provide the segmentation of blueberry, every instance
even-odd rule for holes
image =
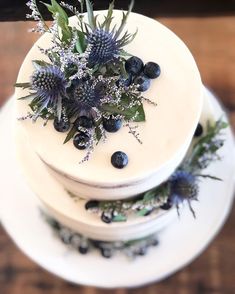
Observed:
[[[70,242],[73,247],[73,248],[78,249],[80,245],[81,239],[81,238],[78,234],[74,233],[76,234],[73,234],[71,238],[71,242]]]
[[[51,223],[52,228],[58,231],[62,228],[61,227],[59,223],[60,222],[58,222],[55,220],[50,220],[50,225]]]
[[[136,253],[138,255],[142,256],[146,255],[147,251],[147,247],[146,246],[142,246],[144,247],[139,248]]]
[[[130,75],[126,78],[121,77],[116,83],[116,84],[118,87],[122,85],[128,87],[131,85],[132,81],[132,75]]]
[[[118,151],[114,153],[113,154],[111,157],[111,162],[113,166],[120,169],[125,167],[128,163],[128,157],[125,153],[121,151]]]
[[[157,246],[159,243],[158,239],[155,239],[151,240],[151,246]]]
[[[70,244],[72,235],[71,234],[70,230],[64,227],[60,229],[59,234],[60,237],[63,243],[68,244]]]
[[[151,82],[151,81],[148,77],[143,74],[141,74],[141,75],[135,78],[134,83],[137,85],[139,85],[138,90],[142,92],[147,91],[149,89]]]
[[[81,133],[76,134],[73,140],[73,142],[74,146],[78,149],[83,150],[87,148],[87,145],[90,139],[88,135],[83,132],[79,132]]]
[[[101,251],[101,255],[106,258],[111,258],[112,256],[112,250],[108,248],[101,248],[100,251]]]
[[[132,57],[127,60],[126,59],[125,68],[127,72],[128,73],[132,75],[138,75],[143,69],[143,65],[144,67],[143,61],[139,58],[135,56]]]
[[[152,62],[148,62],[145,66],[143,71],[146,76],[151,79],[154,79],[160,76],[161,72],[160,66],[156,63]]]
[[[165,203],[161,206],[159,207],[164,210],[169,210],[172,206],[172,202],[169,198],[166,203]]]
[[[200,137],[203,133],[203,128],[201,124],[199,122],[198,124],[194,134],[194,137]]]
[[[92,245],[96,248],[100,249],[101,243],[101,241],[99,240],[92,239]]]
[[[79,117],[76,121],[76,125],[79,126],[80,126],[84,128],[89,129],[93,127],[93,121],[92,119],[85,116],[83,116]]]
[[[106,212],[104,211],[101,216],[101,220],[106,223],[108,224],[112,222],[112,219],[113,217],[111,212]]]
[[[116,132],[121,128],[122,124],[122,120],[120,119],[111,118],[107,119],[108,118],[103,118],[103,125],[104,129],[108,132],[112,132],[112,133]]]
[[[64,120],[61,118],[60,122],[57,117],[56,119],[55,117],[54,121],[53,125],[54,125],[55,130],[59,132],[67,132],[69,130],[70,126],[70,122],[68,120]]]
[[[87,253],[89,249],[89,245],[87,239],[85,238],[81,238],[80,243],[78,249],[78,250],[81,254],[85,254]]]
[[[88,251],[88,246],[80,246],[79,245],[78,250],[81,254],[86,254]]]
[[[86,201],[85,208],[87,210],[94,208],[97,208],[99,206],[99,202],[95,200],[91,200],[87,202]]]

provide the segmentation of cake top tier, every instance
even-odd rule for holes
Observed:
[[[50,120],[46,127],[42,127],[43,122],[40,118],[34,124],[29,120],[20,122],[25,130],[29,141],[32,147],[42,160],[56,170],[65,175],[91,185],[121,185],[145,179],[170,165],[174,168],[179,154],[184,155],[197,125],[201,111],[202,103],[202,85],[199,72],[193,57],[183,42],[172,32],[157,21],[135,13],[131,13],[128,20],[127,27],[128,31],[133,32],[138,28],[138,33],[132,43],[128,44],[125,49],[130,53],[138,56],[145,62],[152,61],[158,63],[161,67],[161,76],[152,82],[150,89],[144,93],[145,97],[157,103],[156,107],[144,102],[146,118],[145,122],[138,123],[138,133],[143,144],[139,143],[129,132],[129,127],[123,127],[116,133],[107,135],[107,141],[98,143],[89,161],[79,164],[85,155],[87,151],[74,148],[72,140],[63,145],[64,134],[56,132]],[[47,48],[50,42],[50,35],[46,33],[36,42],[26,57],[21,67],[17,83],[29,81],[33,71],[32,60],[45,59],[38,47]],[[112,154],[117,151],[123,151],[128,155],[129,161],[128,165],[121,170],[113,167],[110,161]],[[21,116],[29,111],[28,102],[17,100],[17,117]],[[114,10],[114,23],[121,23],[122,11]],[[28,91],[16,88],[16,98],[26,95]],[[102,17],[106,12],[100,11],[96,13]],[[70,22],[75,24],[75,18],[71,18]]]

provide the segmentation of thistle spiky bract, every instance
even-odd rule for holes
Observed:
[[[93,64],[106,64],[106,63],[116,59],[120,54],[123,47],[133,40],[137,32],[133,34],[129,34],[128,32],[125,32],[122,37],[120,37],[124,29],[129,15],[132,9],[133,9],[134,1],[132,0],[127,13],[123,12],[122,20],[118,29],[115,25],[111,31],[111,26],[113,18],[114,0],[110,5],[107,14],[103,23],[98,23],[97,16],[94,16],[93,8],[90,0],[86,0],[86,4],[88,13],[89,26],[91,30],[87,39],[87,43],[90,44],[90,52],[89,61]]]
[[[51,115],[58,118],[60,121],[62,110],[62,100],[65,95],[66,83],[65,77],[63,73],[59,67],[51,65],[47,65],[42,67],[38,66],[33,73],[31,77],[31,82],[27,86],[31,92],[28,96],[23,97],[24,99],[28,98],[32,98],[30,105],[34,113],[32,116],[33,120],[36,120],[39,116]]]
[[[105,31],[104,29],[95,29],[88,37],[87,42],[90,46],[89,62],[93,65],[98,64],[105,64],[118,58],[118,57],[120,53],[120,48],[118,43],[113,34],[113,33]]]

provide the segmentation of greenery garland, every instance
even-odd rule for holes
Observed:
[[[179,205],[183,202],[187,202],[191,211],[195,218],[195,213],[191,206],[191,200],[197,200],[199,189],[199,179],[206,178],[217,180],[222,180],[217,177],[203,173],[201,172],[205,169],[213,162],[221,159],[218,153],[219,149],[223,146],[225,139],[223,136],[222,130],[226,128],[229,125],[221,119],[218,119],[215,123],[207,122],[206,130],[199,137],[195,138],[191,149],[181,164],[169,179],[160,185],[146,192],[141,194],[134,198],[126,200],[110,201],[103,201],[91,200],[86,203],[86,209],[91,212],[100,215],[102,221],[107,223],[125,221],[132,216],[138,217],[142,216],[146,216],[160,209],[169,209],[175,206],[179,213]],[[199,123],[199,127],[202,128],[202,127]]]

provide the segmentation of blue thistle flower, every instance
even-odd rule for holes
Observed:
[[[103,29],[95,29],[88,37],[87,41],[89,46],[90,51],[89,58],[88,60],[90,64],[104,64],[116,58],[120,52],[120,48],[121,49],[117,40],[112,32],[106,31]]]
[[[129,34],[127,31],[121,36],[122,33],[134,4],[134,0],[131,1],[129,8],[127,12],[123,14],[122,20],[118,29],[115,24],[111,30],[110,28],[112,23],[113,17],[114,1],[110,3],[109,8],[107,14],[103,23],[97,23],[97,16],[94,15],[92,4],[90,0],[86,0],[86,5],[88,16],[89,27],[85,24],[87,36],[86,42],[88,46],[89,57],[88,60],[91,66],[105,64],[109,62],[114,61],[121,55],[121,49],[135,38],[137,31],[133,34]]]
[[[178,169],[172,176],[169,181],[170,185],[170,195],[169,199],[172,204],[176,205],[178,211],[179,206],[182,202],[186,200],[187,201],[191,211],[195,217],[195,214],[191,206],[190,201],[193,200],[197,200],[198,190],[199,190],[196,176],[195,176],[191,173],[185,171],[179,170]]]
[[[101,102],[101,100],[105,95],[105,86],[102,81],[97,82],[97,80],[92,79],[84,81],[81,80],[80,79],[74,87],[72,93],[72,98],[68,103],[68,112],[69,116],[80,115],[85,115],[89,117],[93,117],[95,113],[91,110],[94,108],[98,108]]]
[[[31,78],[31,89],[35,91],[37,102],[38,109],[36,112],[35,120],[39,116],[44,109],[50,108],[52,111],[58,118],[60,120],[62,108],[62,99],[65,95],[66,83],[65,77],[63,73],[59,67],[50,65],[43,67],[38,67],[34,72]]]

